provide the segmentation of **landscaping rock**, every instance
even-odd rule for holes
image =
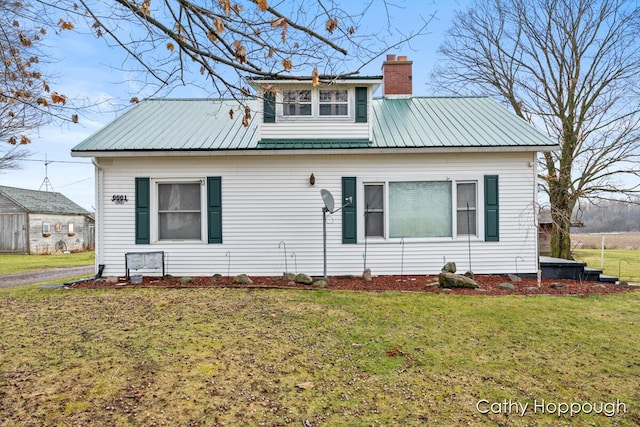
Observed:
[[[283,274],[283,278],[288,281],[294,281],[295,279],[295,274],[293,273],[288,272],[284,272]]]
[[[537,287],[527,287],[526,290],[529,291],[538,291],[541,290]]]
[[[179,279],[180,284],[187,284],[192,282],[193,280],[193,278],[188,276],[184,276]]]
[[[298,283],[310,285],[313,283],[313,277],[312,279],[309,275],[302,273],[298,273],[295,277],[295,282]]]
[[[624,281],[620,281],[616,284],[619,286],[623,287],[627,287],[629,286],[628,282]]]
[[[559,290],[564,290],[566,289],[566,285],[561,283],[552,283],[550,286],[551,288]]]
[[[518,275],[512,274],[508,274],[508,277],[511,282],[521,282],[522,280]]]
[[[472,271],[468,271],[464,273],[464,276],[469,278],[475,280],[475,276],[473,272]]]
[[[479,287],[476,281],[465,276],[452,273],[448,272],[443,272],[439,274],[439,283],[442,288],[470,288],[474,289]]]
[[[499,289],[508,290],[512,291],[516,289],[514,285],[512,283],[508,283],[506,282],[498,285],[498,287]]]
[[[370,282],[372,280],[372,276],[371,269],[369,268],[365,268],[362,276],[364,281],[366,282]]]
[[[453,262],[447,262],[443,267],[441,271],[444,273],[455,273],[456,271],[456,264]]]
[[[253,282],[250,277],[246,274],[241,274],[234,277],[233,282],[235,284],[245,285],[249,285],[253,284]]]
[[[322,288],[324,288],[328,286],[328,282],[324,279],[318,279],[313,282],[312,286]]]

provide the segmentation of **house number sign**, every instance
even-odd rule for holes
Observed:
[[[117,204],[123,204],[128,201],[127,196],[125,195],[113,195],[112,198],[112,202],[116,203]]]

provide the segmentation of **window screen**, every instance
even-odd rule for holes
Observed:
[[[365,235],[369,237],[384,237],[384,186],[380,184],[368,184],[364,186],[365,192]]]
[[[477,235],[477,228],[476,183],[459,183],[457,186],[457,235]]]
[[[174,183],[170,184],[158,184],[158,228],[159,240],[182,240],[201,239],[201,187],[200,183]]]
[[[452,237],[452,203],[451,182],[445,181],[435,181],[433,182],[389,182],[389,236],[393,238],[412,237]]]

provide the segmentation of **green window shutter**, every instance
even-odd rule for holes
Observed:
[[[150,178],[135,178],[135,244],[150,244]]]
[[[368,87],[355,87],[355,122],[360,123],[367,123],[367,113],[368,107],[367,103],[368,99]]]
[[[486,175],[484,178],[485,224],[485,241],[499,241],[499,210],[498,175]]]
[[[276,114],[275,107],[276,106],[274,93],[270,92],[265,92],[263,96],[263,123],[275,123]]]
[[[342,209],[342,242],[346,244],[353,244],[357,243],[357,238],[356,191],[356,177],[342,177],[342,199],[340,203],[340,206],[347,204],[349,200],[348,200],[351,196],[351,203]]]
[[[208,234],[208,243],[222,243],[222,211],[221,188],[221,177],[207,177],[207,212]]]

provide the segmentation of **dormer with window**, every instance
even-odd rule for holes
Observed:
[[[365,147],[371,144],[372,136],[372,127],[369,119],[371,115],[371,101],[373,94],[382,83],[382,77],[365,77],[361,78],[347,78],[319,84],[313,87],[311,79],[278,81],[274,80],[254,80],[253,83],[262,98],[260,137],[260,147],[265,148],[278,148]]]

